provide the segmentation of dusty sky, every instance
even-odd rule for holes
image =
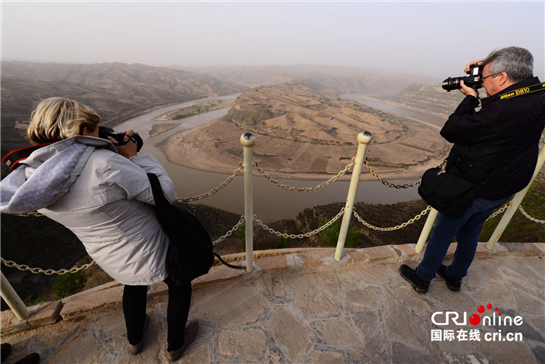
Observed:
[[[430,2],[376,3],[106,3],[4,3],[2,7],[2,59],[44,62],[94,63],[111,62],[140,63],[157,66],[177,64],[184,66],[245,65],[287,65],[298,64],[355,66],[386,71],[425,74],[434,77],[460,76],[466,62],[486,56],[493,49],[513,45],[529,48],[535,58],[535,74],[544,79],[545,7],[543,2],[513,3],[498,2],[474,3],[465,2],[449,3]]]

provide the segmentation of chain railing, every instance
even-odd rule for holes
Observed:
[[[0,257],[0,262],[6,266],[11,268],[15,268],[21,271],[28,271],[34,274],[55,275],[53,274],[63,275],[69,273],[75,273],[80,271],[85,270],[92,266],[96,264],[94,260],[91,263],[85,264],[79,267],[75,266],[70,269],[62,269],[58,270],[37,268],[32,268],[27,265],[17,263],[12,261],[6,260]]]
[[[223,182],[217,187],[207,192],[200,195],[188,198],[177,198],[176,201],[179,202],[185,202],[183,203],[197,201],[208,197],[213,195],[217,193],[224,188],[230,183],[233,181],[233,180],[243,168],[243,162],[240,162],[238,168],[234,170],[234,172]]]
[[[244,221],[245,219],[246,218],[242,215],[239,220],[237,224],[225,234],[213,242],[213,245],[215,245],[221,242],[234,233],[240,226]]]
[[[413,218],[399,225],[392,227],[385,227],[387,228],[379,227],[375,226],[367,222],[360,217],[355,210],[353,212],[355,218],[361,223],[365,226],[373,230],[380,231],[384,231],[386,232],[398,230],[404,228],[420,219],[422,217],[426,215],[432,208],[433,207],[429,206]]]
[[[330,226],[342,216],[345,210],[344,206],[338,214],[325,224],[317,229],[313,231],[302,234],[291,234],[283,233],[276,231],[265,224],[261,220],[257,219],[257,215],[254,215],[254,219],[256,223],[267,231],[280,237],[292,239],[297,239],[308,238],[321,232]]]
[[[512,205],[512,201],[509,201],[502,207],[489,216],[485,221],[486,221],[490,220],[494,218],[500,214],[504,213],[507,209],[508,208]]]
[[[97,263],[93,260],[91,263],[85,264],[79,267],[76,266],[70,269],[62,269],[58,270],[37,268],[32,268],[27,265],[23,264],[19,264],[13,261],[7,260],[1,257],[0,258],[0,263],[10,268],[15,268],[21,271],[27,271],[36,274],[52,275],[54,274],[63,275],[69,273],[75,273],[87,269]],[[225,234],[219,238],[213,241],[213,246],[221,242],[233,234],[233,232],[237,230],[244,221],[244,216],[241,216],[240,220]]]
[[[384,185],[385,185],[391,188],[401,189],[405,189],[418,186],[421,182],[421,179],[416,182],[410,184],[406,184],[400,185],[389,182],[385,180],[379,176],[377,174],[373,169],[372,167],[366,159],[364,163],[368,170],[372,175],[375,178]]]
[[[522,206],[523,205],[519,205],[519,209],[520,211],[525,217],[534,222],[542,224],[545,224],[545,220],[543,220],[537,219],[533,217],[526,212]]]
[[[21,214],[23,213],[9,213],[4,212],[0,213],[3,215],[7,215],[19,217],[42,217],[45,216],[37,212],[32,212]]]
[[[208,197],[213,195],[217,193],[224,188],[233,181],[233,180],[243,168],[243,162],[241,161],[238,168],[234,170],[234,172],[223,182],[217,187],[207,192],[193,197],[187,198],[178,198],[174,201],[184,203],[197,201]],[[23,214],[17,213],[8,213],[2,212],[1,215],[8,215],[20,217],[40,217],[45,216],[37,212],[31,212]]]
[[[348,172],[351,167],[355,164],[355,158],[352,158],[351,162],[342,170],[335,176],[324,182],[314,186],[310,187],[294,187],[283,184],[274,179],[269,175],[259,166],[257,162],[254,163],[254,168],[264,177],[269,181],[275,185],[286,190],[296,192],[305,192],[314,191],[323,188],[339,179],[342,176]]]

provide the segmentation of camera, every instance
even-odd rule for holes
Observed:
[[[128,143],[128,141],[124,141],[126,134],[122,133],[116,133],[112,128],[103,126],[99,126],[99,137],[108,140],[108,136],[112,137],[117,141],[118,145],[124,145]],[[135,132],[132,136],[137,145],[137,151],[139,152],[143,145],[143,141],[139,134]]]
[[[481,85],[482,79],[482,73],[483,67],[475,65],[470,67],[469,76],[463,77],[450,77],[443,81],[442,88],[448,92],[452,90],[459,89],[461,88],[461,81],[464,81],[465,85],[472,88],[476,90],[482,87]]]

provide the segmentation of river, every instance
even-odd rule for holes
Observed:
[[[151,153],[165,168],[175,184],[179,197],[191,197],[208,191],[216,187],[226,179],[227,175],[191,169],[169,162],[164,154],[156,144],[172,135],[209,122],[227,114],[228,108],[186,118],[181,122],[176,122],[179,126],[169,131],[150,138],[149,133],[153,125],[152,119],[167,112],[188,106],[195,101],[160,108],[114,126],[116,131],[133,129],[142,135],[144,146],[140,153]],[[349,186],[349,181],[338,181],[318,191],[301,193],[282,190],[258,175],[254,177],[254,213],[264,222],[293,218],[301,211],[308,207],[336,202],[345,201]],[[376,181],[360,182],[355,201],[376,204],[390,204],[419,198],[416,187],[403,190],[391,189]],[[203,204],[243,215],[244,209],[243,177],[241,173],[225,189],[214,195],[198,202]],[[366,99],[357,94],[343,96],[366,105],[387,111],[416,118],[425,116],[435,118],[435,123],[439,122],[439,117]],[[303,181],[288,179],[279,179],[280,183],[298,187],[313,186],[324,181]],[[198,101],[236,98],[239,94],[207,98]],[[399,184],[414,182],[413,180],[395,180]],[[432,123],[431,119],[426,118],[425,122]],[[364,167],[363,173],[368,173]]]

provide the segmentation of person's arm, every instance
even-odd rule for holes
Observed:
[[[152,173],[158,176],[165,198],[172,204],[177,197],[175,186],[162,166],[151,154],[137,155],[137,145],[132,136],[134,132],[132,129],[124,132],[127,136],[125,140],[129,142],[124,145],[118,145],[116,140],[110,136],[108,138],[116,148],[120,155],[114,155],[109,159],[107,169],[104,175],[105,179],[119,187],[116,192],[123,191],[118,194],[118,198],[125,199],[136,199],[143,202],[155,205],[153,194],[147,173]]]
[[[478,106],[479,102],[477,98],[467,95],[455,111],[449,118],[443,127],[440,133],[448,142],[464,145],[472,145],[492,139],[496,137],[499,129],[498,124],[500,117],[500,113],[497,107],[497,103],[490,104],[486,107],[482,108],[479,112],[475,112],[475,108]]]
[[[108,160],[108,165],[102,172],[102,180],[114,188],[116,194],[119,199],[133,199],[153,205],[155,205],[151,185],[147,173],[152,173],[158,176],[165,198],[171,203],[175,201],[177,197],[177,193],[174,185],[167,173],[158,161],[150,154],[145,154],[138,156],[134,156],[129,159],[117,154],[113,154]]]

